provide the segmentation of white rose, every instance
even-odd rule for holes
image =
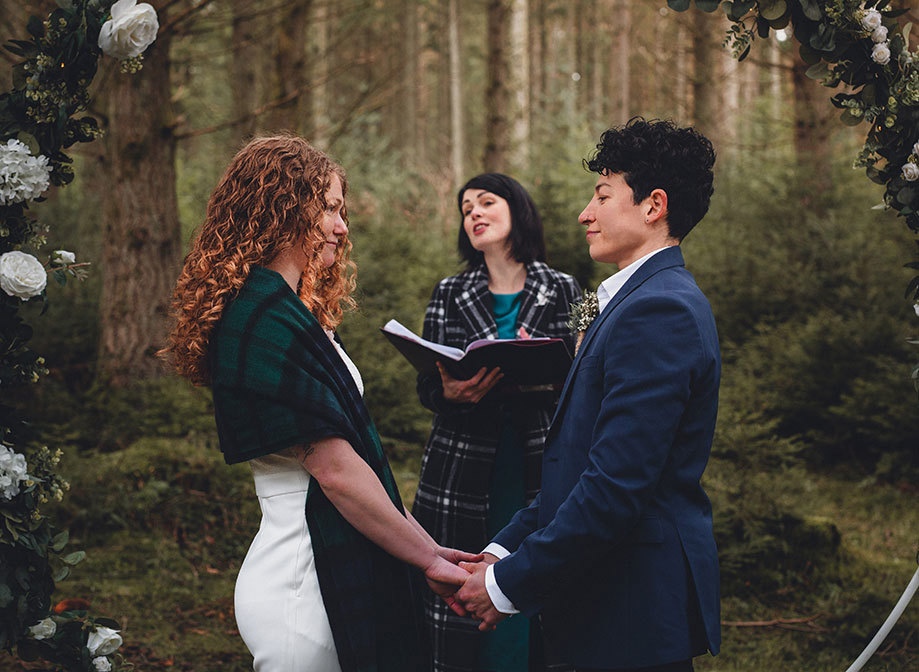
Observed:
[[[876,44],[873,49],[871,55],[872,59],[877,63],[881,65],[885,65],[890,61],[891,53],[887,42],[881,42],[883,43]]]
[[[155,41],[159,25],[155,9],[148,3],[137,4],[136,0],[119,0],[110,8],[111,19],[104,23],[99,34],[98,45],[104,53],[120,60],[133,58],[139,55]]]
[[[868,31],[873,31],[881,26],[882,18],[881,14],[876,10],[872,9],[865,12],[861,19],[861,24],[864,29]]]
[[[92,656],[105,656],[114,652],[120,647],[123,642],[122,637],[114,630],[103,626],[99,626],[88,636],[87,648]]]
[[[876,43],[881,43],[886,41],[888,36],[888,29],[882,25],[873,30],[871,34],[871,39]]]
[[[914,310],[918,318],[919,316],[919,303],[915,303],[914,306]]]
[[[76,260],[75,253],[69,251],[63,250],[57,250],[53,252],[53,258],[63,264],[73,264]]]
[[[42,640],[50,637],[54,635],[56,631],[56,623],[50,618],[45,618],[29,628],[29,632],[32,637],[37,640]]]
[[[112,666],[108,658],[101,656],[93,659],[92,662],[97,672],[109,672],[112,670]]]
[[[34,256],[18,251],[9,251],[0,256],[0,288],[8,294],[26,300],[38,295],[44,290],[47,282],[47,274],[43,266]]]
[[[908,162],[902,166],[902,175],[905,180],[911,182],[919,180],[919,165],[911,162]]]

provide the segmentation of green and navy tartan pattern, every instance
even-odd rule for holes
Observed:
[[[246,282],[235,299],[227,307],[209,343],[215,415],[221,449],[228,464],[237,463],[324,438],[337,437],[346,439],[377,475],[399,512],[404,511],[393,476],[381,447],[379,437],[351,375],[320,325],[279,274],[254,265]],[[325,496],[315,479],[311,479],[307,497],[306,515],[321,590],[343,672],[421,672],[427,666],[420,620],[422,582],[419,573],[373,544],[350,525]]]

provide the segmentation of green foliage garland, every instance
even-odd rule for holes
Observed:
[[[728,31],[726,42],[740,61],[747,57],[756,37],[769,38],[770,31],[790,28],[798,44],[800,57],[809,65],[806,75],[833,89],[843,83],[848,90],[832,97],[832,104],[841,110],[841,123],[852,126],[867,122],[870,126],[865,144],[855,161],[855,166],[864,168],[869,179],[885,187],[884,206],[904,217],[911,232],[919,234],[919,52],[909,50],[909,36],[913,24],[907,24],[900,32],[897,18],[908,10],[890,8],[891,0],[695,0],[696,9],[713,13],[720,5],[733,25]],[[909,281],[905,295],[916,304],[919,315],[919,277],[918,273]],[[691,8],[692,0],[667,0],[669,8],[682,12]],[[919,393],[919,368],[918,364],[911,373],[915,389]],[[910,261],[905,267],[919,271],[919,261]]]
[[[122,71],[139,71],[141,52],[154,40],[158,24],[153,7],[130,0],[57,0],[58,7],[43,21],[33,15],[27,22],[28,40],[13,40],[4,48],[23,59],[13,67],[13,88],[0,95],[0,351],[0,428],[0,646],[11,652],[14,646],[23,660],[43,659],[56,665],[55,669],[104,672],[113,669],[130,669],[118,655],[111,657],[121,643],[115,621],[90,617],[84,609],[52,611],[51,596],[55,587],[85,555],[82,551],[64,553],[69,535],[57,531],[40,507],[51,499],[60,500],[68,486],[57,470],[61,452],[46,448],[16,453],[14,446],[28,444],[25,421],[7,400],[15,397],[15,388],[45,375],[44,360],[26,346],[33,332],[18,313],[24,300],[44,301],[48,271],[59,285],[86,272],[73,253],[61,249],[48,255],[45,265],[24,250],[37,251],[47,243],[46,231],[29,212],[29,200],[42,201],[41,194],[50,186],[64,186],[73,180],[72,159],[63,151],[79,142],[90,142],[101,135],[96,119],[82,114],[90,102],[88,90],[104,50],[122,60]]]

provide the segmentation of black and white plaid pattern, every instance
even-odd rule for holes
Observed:
[[[532,394],[503,399],[491,393],[474,406],[445,403],[439,374],[418,376],[418,394],[424,406],[435,412],[432,431],[425,450],[413,514],[439,544],[477,553],[487,544],[486,522],[492,469],[505,408],[511,411],[512,420],[524,441],[527,502],[537,495],[540,481],[542,450],[556,400],[556,394]],[[486,268],[482,265],[446,279],[437,284],[424,317],[423,338],[462,349],[476,339],[498,338]],[[520,302],[517,327],[523,327],[531,336],[564,338],[573,353],[574,338],[568,328],[569,307],[582,293],[575,279],[540,262],[527,263],[527,275]],[[432,635],[435,672],[470,672],[476,670],[480,637],[474,621],[454,615],[439,598],[429,594],[425,607],[427,623]]]

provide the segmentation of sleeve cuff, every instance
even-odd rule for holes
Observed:
[[[510,555],[510,552],[505,548],[499,544],[491,542],[483,549],[482,553],[489,553],[495,556],[500,560]]]
[[[493,604],[498,611],[503,614],[515,614],[520,613],[499,588],[494,575],[494,565],[492,564],[486,568],[485,584],[488,595]],[[506,550],[498,546],[502,550]]]

